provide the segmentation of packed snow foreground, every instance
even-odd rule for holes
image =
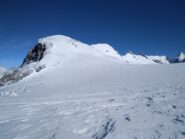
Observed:
[[[37,45],[28,54],[24,60],[20,69],[13,71],[5,76],[1,77],[2,84],[0,88],[0,138],[3,139],[185,139],[185,78],[184,74],[185,68],[185,63],[175,64],[169,64],[165,57],[156,57],[136,55],[129,53],[124,56],[119,55],[112,47],[107,44],[98,44],[90,46],[65,36],[57,35],[40,39]],[[156,64],[158,63],[167,63],[165,64]],[[183,55],[180,56],[182,61]]]

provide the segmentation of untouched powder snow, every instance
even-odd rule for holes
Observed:
[[[39,72],[35,72],[16,83],[0,87],[0,138],[5,139],[185,139],[185,134],[185,79],[184,73],[185,69],[185,64],[128,64],[120,58],[115,58],[119,55],[113,49],[106,45],[101,49],[93,47],[87,47],[88,45],[64,36],[54,36],[41,39],[38,42],[47,44],[47,49],[42,60],[37,63],[46,65],[46,67]],[[109,49],[110,55],[105,51]]]

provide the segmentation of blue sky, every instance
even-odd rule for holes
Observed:
[[[141,52],[150,55],[159,55],[176,56],[181,51],[185,51],[185,0],[0,0],[0,65],[7,67],[11,67],[20,65],[24,57],[29,49],[34,46],[38,39],[39,38],[51,35],[60,34],[66,35],[79,40],[88,44],[101,42],[104,43],[108,43],[114,47],[119,53],[123,54],[130,50],[136,53],[140,53]]]

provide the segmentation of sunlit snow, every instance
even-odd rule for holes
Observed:
[[[0,87],[0,138],[3,139],[185,139],[185,78],[184,74],[185,68],[185,64],[156,64],[149,58],[145,58],[137,55],[135,60],[133,55],[129,53],[125,56],[121,56],[110,46],[106,44],[88,45],[65,36],[58,35],[45,38],[39,40],[39,42],[45,44],[47,48],[43,59],[33,64],[45,65],[45,68],[38,72],[34,72],[30,75],[15,83]]]

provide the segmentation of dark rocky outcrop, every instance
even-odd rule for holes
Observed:
[[[7,73],[1,78],[0,79],[0,86],[2,86],[6,84],[9,84],[14,83],[31,74],[31,71],[27,70],[29,71],[23,71],[19,69],[18,69],[16,70],[15,70],[11,73]]]
[[[6,84],[9,84],[17,82],[25,77],[29,75],[35,71],[38,72],[44,68],[46,67],[44,65],[40,66],[42,65],[36,65],[38,64],[34,65],[34,64],[30,66],[29,64],[33,62],[35,62],[39,61],[43,58],[45,50],[46,50],[46,48],[45,44],[39,43],[35,46],[35,47],[30,50],[26,56],[26,57],[23,62],[21,66],[20,67],[16,69],[11,72],[8,72],[3,75],[0,79],[0,87]]]
[[[46,50],[46,45],[41,43],[38,43],[35,47],[31,49],[28,53],[21,66],[22,67],[33,62],[35,62],[39,61],[43,58],[45,50]]]
[[[149,58],[144,54],[142,53],[138,54],[146,58],[147,59]]]
[[[26,77],[35,71],[38,72],[45,68],[44,64],[43,66],[32,66],[31,68],[27,66],[16,69],[11,72],[7,73],[5,73],[2,77],[1,79],[0,77],[0,87],[6,84],[10,84],[15,83],[22,79]]]

